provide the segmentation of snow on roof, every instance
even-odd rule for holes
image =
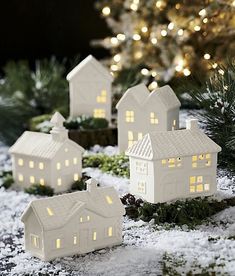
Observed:
[[[153,160],[157,159],[174,157],[187,156],[204,153],[211,152],[217,152],[221,151],[221,147],[219,146],[205,134],[199,130],[192,130],[186,129],[184,130],[180,130],[155,132],[146,134],[145,136],[126,151],[126,155],[133,157],[136,157],[149,160]]]
[[[90,55],[83,60],[74,68],[72,70],[67,76],[66,78],[69,82],[70,81],[78,74],[80,70],[86,66],[92,65],[99,73],[103,75],[103,77],[107,79],[111,82],[113,81],[113,77],[112,76],[106,68],[98,61],[91,55]]]
[[[157,99],[160,102],[169,110],[176,107],[180,107],[182,105],[181,104],[176,95],[169,85],[166,85],[162,87],[156,89],[150,93],[145,84],[141,83],[141,84],[135,86],[128,89],[124,94],[117,104],[116,107],[118,109],[122,103],[129,99],[130,97],[134,97],[137,103],[141,106],[153,101],[153,99]]]
[[[61,147],[67,143],[75,147],[82,152],[85,150],[80,146],[71,140],[70,139],[66,139],[63,141],[52,139],[52,135],[38,132],[25,131],[21,136],[10,149],[9,152],[12,154],[19,154],[37,157],[39,158],[52,159],[57,152],[58,152]]]
[[[79,212],[84,209],[90,210],[92,212],[107,218],[110,217],[123,216],[125,213],[125,209],[120,200],[117,193],[113,187],[95,187],[91,192],[87,191],[80,191],[46,198],[34,200],[29,204],[27,208],[24,212],[21,219],[24,223],[31,207],[42,227],[46,230],[57,229],[55,228],[61,227],[67,224],[71,218]],[[112,205],[107,202],[106,195],[112,200]]]

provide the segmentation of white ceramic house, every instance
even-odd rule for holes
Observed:
[[[91,55],[90,55],[82,61],[67,75],[67,79],[69,82],[70,104],[70,117],[76,117],[83,114],[94,117],[99,118],[106,118],[109,122],[111,119],[111,85],[113,80],[112,76],[106,68]]]
[[[179,114],[180,102],[172,89],[167,85],[163,87],[155,89],[151,94],[144,84],[140,84],[127,90],[116,106],[118,113],[118,146],[120,151],[123,152],[137,141],[143,138],[144,135],[150,132],[156,131],[171,130],[178,129],[179,125]]]
[[[136,143],[125,152],[129,156],[130,162],[130,192],[142,198],[151,203],[167,202],[171,200],[191,197],[206,196],[214,194],[216,190],[216,180],[217,154],[221,151],[220,147],[198,128],[198,123],[196,119],[187,120],[187,127],[185,130],[165,131],[150,133],[144,136],[144,138]]]
[[[24,224],[25,236],[25,250],[30,252],[34,256],[46,261],[59,257],[90,252],[101,248],[108,247],[122,243],[122,218],[125,213],[125,209],[120,200],[117,193],[113,187],[97,187],[97,181],[90,178],[87,182],[87,190],[46,198],[35,200],[31,202],[23,214],[21,219]]]
[[[52,117],[51,122],[54,126],[49,134],[26,131],[21,136],[10,149],[10,152],[12,156],[13,170],[13,176],[16,184],[20,187],[25,188],[35,183],[51,186],[55,192],[60,192],[68,190],[73,182],[81,178],[82,170],[82,154],[84,150],[82,147],[68,138],[68,131],[64,128],[63,123],[65,119],[63,117],[60,113],[56,112]]]

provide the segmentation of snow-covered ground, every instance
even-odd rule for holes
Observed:
[[[125,217],[123,224],[123,244],[114,248],[101,250],[81,256],[74,256],[58,259],[51,262],[43,262],[23,251],[23,225],[20,220],[20,216],[29,202],[37,197],[18,191],[1,189],[0,188],[0,275],[102,275],[127,276],[134,275],[138,276],[147,275],[169,275],[165,268],[173,268],[181,275],[185,275],[191,271],[193,275],[205,272],[215,271],[216,275],[235,275],[235,230],[235,207],[231,207],[215,215],[209,222],[197,227],[193,230],[183,227],[169,227],[169,225],[156,225],[139,221],[134,221]],[[97,178],[101,185],[113,185],[121,196],[128,191],[129,180],[102,173],[99,169],[85,168],[86,173],[91,176]],[[218,192],[217,197],[230,197],[234,192],[235,180],[227,177],[222,171],[218,179]],[[7,147],[0,146],[0,167],[7,168],[10,164],[7,154]],[[117,148],[111,147],[102,148],[97,145],[89,154],[101,152],[111,155],[117,153]]]

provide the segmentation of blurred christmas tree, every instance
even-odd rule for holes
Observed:
[[[113,37],[108,37],[101,41],[95,43],[111,50],[112,58],[106,62],[114,74],[120,80],[130,71],[137,71],[143,80],[147,81],[150,90],[155,89],[160,82],[168,82],[175,77],[186,77],[190,75],[196,75],[199,79],[205,76],[228,56],[235,56],[235,0],[198,0],[192,1],[180,0],[102,0],[97,2],[96,6],[101,12],[113,33]]]

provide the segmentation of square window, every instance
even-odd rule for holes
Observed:
[[[94,109],[93,116],[95,118],[105,118],[105,110],[103,109]]]
[[[45,184],[45,182],[43,178],[42,177],[39,181],[40,185],[44,186]]]
[[[195,168],[197,168],[197,163],[192,163],[192,167]]]
[[[153,124],[158,124],[158,119],[155,113],[154,112],[150,112],[150,123]]]
[[[205,191],[209,191],[210,189],[210,184],[204,184],[204,189]]]
[[[204,154],[200,154],[199,156],[199,160],[203,160],[204,158]]]
[[[39,162],[39,169],[42,170],[44,169],[44,163],[43,162]]]
[[[24,162],[22,158],[19,158],[18,160],[18,164],[19,166],[23,166]]]
[[[197,176],[197,181],[198,183],[202,183],[203,181],[203,176]]]
[[[18,174],[18,180],[21,182],[23,182],[24,178],[22,174]]]
[[[126,119],[126,122],[134,122],[134,111],[126,111],[125,115]]]
[[[193,156],[192,157],[192,161],[197,161],[197,156],[195,155]]]
[[[199,192],[203,192],[203,184],[198,184],[196,187],[196,191]]]
[[[195,186],[190,186],[190,193],[194,193],[195,191]]]
[[[29,161],[29,166],[30,168],[34,168],[34,161]]]
[[[164,166],[166,163],[166,159],[162,159],[162,161],[161,161]]]
[[[196,181],[196,177],[195,176],[191,176],[190,179],[190,184],[194,184]]]
[[[30,183],[33,184],[35,183],[35,177],[34,176],[30,176]]]

